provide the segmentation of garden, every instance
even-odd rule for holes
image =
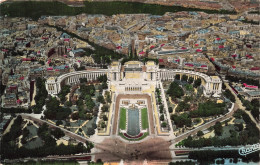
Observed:
[[[163,82],[163,87],[167,90],[166,94],[167,98],[168,110],[171,115],[170,117],[173,125],[174,133],[177,136],[189,130],[193,129],[222,115],[226,114],[231,106],[231,102],[225,102],[223,98],[214,98],[212,97],[208,98],[203,95],[202,80],[199,78],[195,79],[191,77],[184,75],[181,76],[177,73],[174,81],[170,82]]]

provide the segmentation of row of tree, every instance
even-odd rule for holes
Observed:
[[[238,94],[238,98],[240,99],[243,104],[244,107],[246,107],[246,110],[252,111],[251,112],[255,119],[256,118],[258,121],[259,119],[259,111],[260,103],[258,99],[253,99],[250,101],[245,99],[242,95]]]
[[[237,82],[246,83],[250,85],[254,85],[260,87],[260,84],[258,80],[255,80],[251,78],[247,78],[235,76],[227,75],[225,78],[225,79],[230,81],[231,82]]]
[[[235,97],[229,89],[226,89],[223,93],[224,96],[230,100],[230,101],[235,102]]]
[[[184,126],[185,125],[189,127],[191,127],[192,123],[192,121],[189,114],[187,113],[182,113],[182,114],[178,116],[179,115],[173,114],[171,116],[171,120],[173,120],[175,125],[180,128]]]
[[[35,104],[32,108],[34,112],[38,114],[42,112],[42,108],[45,104],[45,99],[47,98],[48,94],[48,93],[45,86],[45,79],[41,78],[37,78],[36,81],[36,88],[37,88],[36,90],[37,92],[35,97],[34,98],[36,105]]]
[[[211,101],[207,101],[204,103],[199,103],[199,105],[198,109],[190,112],[190,114],[192,118],[197,117],[205,117],[218,115],[226,113],[225,112],[226,107],[225,109],[226,104],[224,103],[218,103]]]

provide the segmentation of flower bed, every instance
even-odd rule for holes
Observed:
[[[136,139],[141,137],[142,135],[143,137],[143,133],[140,133],[136,136],[131,136],[126,133],[122,134],[127,138],[132,139]]]
[[[149,134],[150,133],[146,132],[144,133],[140,133],[136,136],[135,137],[131,136],[126,133],[119,133],[120,136],[124,139],[131,141],[138,141],[143,139],[147,137]]]

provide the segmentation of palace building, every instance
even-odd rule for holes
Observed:
[[[220,78],[216,76],[209,76],[203,73],[188,70],[172,69],[159,69],[159,66],[154,63],[153,61],[149,61],[144,64],[139,61],[128,61],[122,66],[120,62],[114,61],[116,62],[112,62],[108,69],[88,70],[67,73],[55,78],[51,77],[47,80],[46,84],[46,88],[49,94],[54,95],[59,93],[62,85],[67,84],[71,85],[78,83],[80,78],[86,78],[89,80],[96,80],[99,76],[103,75],[107,75],[108,79],[108,86],[109,90],[115,91],[116,94],[143,94],[148,92],[146,91],[154,91],[156,87],[160,87],[161,81],[173,81],[177,73],[182,77],[182,75],[186,75],[189,77],[193,77],[194,79],[201,78],[202,82],[203,90],[204,95],[208,97],[212,95],[220,95],[222,87],[222,82]]]

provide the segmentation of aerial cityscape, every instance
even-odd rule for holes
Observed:
[[[193,165],[202,164],[259,165],[260,136],[259,109],[260,101],[260,15],[259,0],[145,0],[95,0],[91,1],[77,0],[49,0],[43,1],[5,0],[0,3],[0,148],[0,164],[51,164],[144,165]]]

